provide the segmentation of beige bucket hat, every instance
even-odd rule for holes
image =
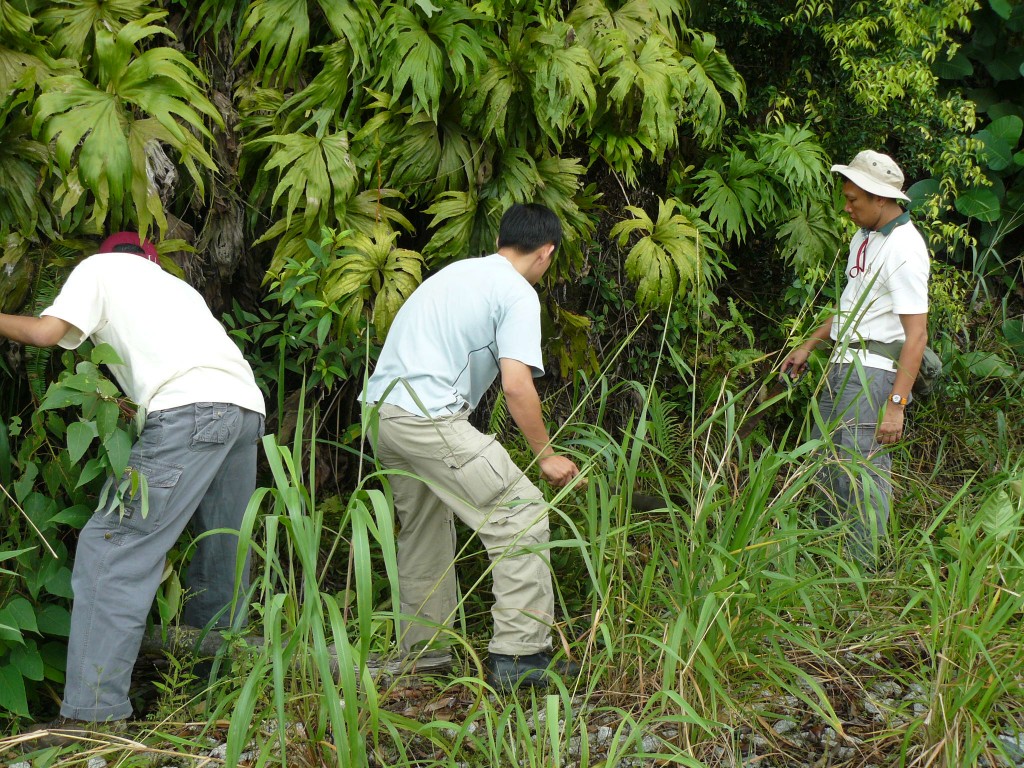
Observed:
[[[836,164],[831,167],[831,171],[842,175],[867,192],[878,196],[909,201],[909,197],[903,193],[904,175],[893,159],[887,155],[869,150],[858,153],[849,165]]]

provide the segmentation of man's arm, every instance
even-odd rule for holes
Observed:
[[[927,313],[908,315],[899,315],[906,337],[897,366],[892,394],[900,394],[905,401],[909,397],[918,373],[928,338],[927,331]],[[902,437],[904,422],[904,405],[898,405],[890,401],[885,404],[884,414],[877,431],[876,438],[880,444],[896,443]]]
[[[789,354],[783,362],[780,369],[783,374],[788,374],[794,380],[800,377],[807,370],[807,361],[812,350],[820,343],[829,339],[834,318],[830,318],[817,328],[805,342]]]
[[[58,343],[68,332],[73,327],[69,322],[53,316],[36,317],[4,314],[0,313],[0,335],[17,342],[39,347],[49,347]]]
[[[551,446],[541,409],[540,399],[535,387],[531,368],[517,359],[500,358],[501,382],[510,414],[537,457],[542,474],[553,486],[560,487],[565,485],[580,472],[570,458],[556,454]]]

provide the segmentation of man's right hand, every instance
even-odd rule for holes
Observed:
[[[566,457],[558,454],[552,454],[538,460],[541,473],[546,481],[555,487],[563,487],[579,474],[579,470],[573,461]]]
[[[811,351],[801,346],[790,353],[782,363],[780,369],[783,375],[788,374],[792,380],[798,379],[807,369],[807,361]]]

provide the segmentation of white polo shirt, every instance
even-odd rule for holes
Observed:
[[[831,337],[836,342],[832,358],[833,362],[852,363],[857,356],[864,365],[885,370],[895,370],[895,361],[856,347],[862,341],[873,340],[883,342],[905,341],[905,333],[900,318],[901,314],[923,314],[928,312],[928,282],[930,263],[925,241],[911,221],[908,213],[903,213],[887,225],[876,231],[862,229],[852,238],[847,266],[848,279],[832,324]],[[866,238],[867,242],[863,271],[857,269],[857,254]]]
[[[465,407],[475,408],[498,374],[500,358],[514,359],[530,366],[537,377],[543,373],[539,299],[533,286],[500,254],[454,262],[423,282],[402,306],[392,324],[375,369],[362,396],[366,403],[385,401],[414,414],[430,417],[456,413]]]
[[[100,253],[85,259],[74,269],[52,306],[41,314],[57,317],[74,326],[58,343],[62,348],[75,349],[89,336],[95,344],[108,343],[124,363],[108,366],[126,395],[149,412],[200,402],[228,402],[265,415],[264,399],[250,367],[200,295],[191,286],[139,255],[128,253]]]

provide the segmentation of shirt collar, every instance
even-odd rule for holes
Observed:
[[[897,226],[910,222],[910,216],[909,212],[905,211],[898,216],[876,231],[884,236],[888,236]]]

